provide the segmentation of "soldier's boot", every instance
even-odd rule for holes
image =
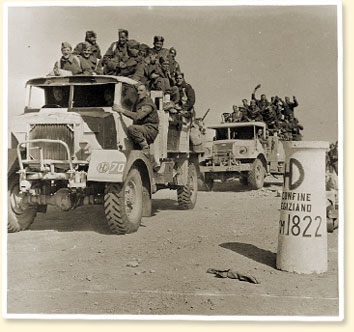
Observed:
[[[146,157],[149,157],[150,149],[148,143],[147,144],[146,140],[144,140],[139,143],[139,144],[143,153]]]

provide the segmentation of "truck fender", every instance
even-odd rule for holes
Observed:
[[[136,167],[140,172],[143,184],[150,190],[150,193],[154,193],[156,190],[153,179],[153,170],[152,165],[149,159],[139,150],[131,150],[127,156],[127,160],[123,174],[123,181],[124,181],[132,167]]]
[[[262,162],[266,172],[267,174],[269,171],[269,166],[266,158],[264,154],[262,154],[262,153],[258,155],[257,158],[258,160],[259,158]]]
[[[116,150],[92,150],[92,152],[89,164],[87,178],[88,181],[107,182],[123,182],[123,175],[126,167],[127,159],[124,153],[120,151]]]

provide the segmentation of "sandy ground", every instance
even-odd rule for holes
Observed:
[[[39,214],[30,230],[8,235],[8,282],[7,305],[9,314],[107,314],[164,315],[301,316],[338,316],[338,255],[337,230],[328,234],[328,273],[303,275],[281,271],[275,268],[280,200],[277,196],[278,185],[270,184],[260,191],[247,191],[236,182],[231,184],[216,184],[214,192],[199,192],[195,210],[185,211],[178,209],[175,191],[163,190],[154,195],[153,206],[154,216],[144,219],[137,233],[123,236],[111,235],[105,221],[102,206],[83,207],[69,213],[50,208],[46,214]],[[231,269],[252,275],[260,284],[254,284],[236,279],[218,278],[206,272],[208,268]]]

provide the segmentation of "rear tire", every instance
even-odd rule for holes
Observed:
[[[198,178],[196,168],[194,164],[190,163],[188,167],[188,174],[187,185],[184,186],[177,189],[177,195],[178,203],[181,209],[187,210],[189,209],[193,209],[195,205],[197,200],[198,182]]]
[[[143,193],[142,182],[140,174],[136,168],[132,168],[129,172],[127,177],[124,183],[110,183],[105,186],[104,207],[105,215],[112,232],[118,234],[128,234],[137,231],[140,225],[143,211]]]
[[[21,194],[19,190],[19,179],[17,175],[9,177],[8,184],[8,232],[16,232],[28,229],[33,222],[36,216],[37,208],[23,203],[23,199],[25,194]]]
[[[253,163],[251,169],[248,174],[248,182],[251,189],[259,189],[263,187],[264,183],[265,173],[265,169],[261,160],[260,159],[256,159]]]

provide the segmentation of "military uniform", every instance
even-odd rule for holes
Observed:
[[[290,116],[294,116],[294,108],[298,106],[298,103],[295,97],[293,102],[285,102],[283,103],[284,111],[283,110],[285,118],[289,118]]]
[[[176,84],[176,80],[177,74],[181,73],[181,71],[179,63],[175,60],[176,51],[172,46],[169,51],[169,55],[168,55],[170,71],[171,77],[174,85]],[[174,56],[173,56],[171,52],[174,52]]]
[[[154,104],[152,99],[150,97],[146,97],[142,99],[137,101],[133,107],[133,112],[131,113],[136,113],[133,119],[133,125],[128,127],[128,134],[131,139],[142,148],[145,148],[145,143],[149,144],[153,143],[157,136],[158,132],[158,128],[159,120],[155,104]]]
[[[82,42],[78,44],[75,48],[73,52],[74,55],[82,55],[87,43],[89,43],[90,44],[92,53],[90,57],[91,57],[90,61],[94,62],[97,66],[98,62],[98,60],[102,58],[101,51],[99,46],[97,43],[93,44],[90,42],[88,38],[93,35],[96,36],[96,33],[92,31],[87,31],[86,33],[85,42]]]
[[[63,55],[58,62],[57,61],[54,67],[54,71],[55,73],[57,68],[62,69],[67,71],[71,71],[73,75],[81,74],[83,72],[81,66],[80,59],[76,56],[71,54],[68,58],[64,58]]]
[[[169,55],[169,50],[165,48],[157,49],[156,48],[156,42],[161,42],[163,45],[164,39],[162,36],[155,36],[154,39],[154,47],[149,49],[148,55],[149,54],[155,54],[158,56],[158,60],[161,58],[167,58]]]
[[[241,122],[243,119],[243,114],[242,110],[239,109],[241,108],[236,108],[235,110],[236,104],[233,108],[233,112],[230,115],[232,122]]]
[[[104,74],[111,75],[116,75],[119,70],[123,67],[125,62],[129,59],[127,43],[122,44],[122,42],[118,40],[118,41],[112,43],[106,52],[103,58],[102,63],[104,67]],[[124,33],[128,37],[128,31],[123,29],[119,29],[119,34]]]
[[[183,83],[182,84],[178,86],[180,98],[179,104],[181,108],[181,110],[188,113],[192,116],[194,112],[193,108],[195,103],[195,92],[191,85],[183,81]]]
[[[80,61],[81,71],[82,69],[82,74],[87,75],[93,75],[96,71],[97,65],[93,58],[89,57],[90,58],[86,58],[83,56],[79,55],[78,57]]]
[[[263,118],[261,114],[260,108],[256,105],[251,105],[249,108],[248,114],[247,116],[250,121],[263,121]]]

